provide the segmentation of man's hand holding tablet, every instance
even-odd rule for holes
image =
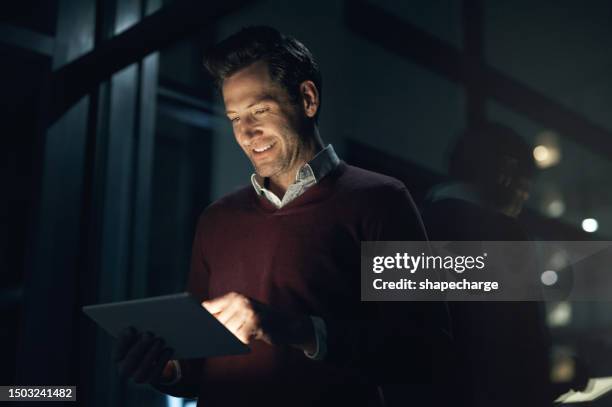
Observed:
[[[164,339],[149,332],[139,332],[133,327],[129,327],[123,331],[118,336],[114,351],[114,359],[118,366],[119,376],[125,379],[132,378],[135,383],[143,383],[158,384],[169,383],[175,380],[177,374],[173,364],[169,362],[174,352],[172,348],[166,347]]]
[[[179,293],[170,295],[86,306],[82,310],[110,334],[117,339],[114,350],[114,356],[120,375],[124,378],[132,378],[136,383],[165,384],[172,384],[182,377],[177,360],[249,353],[250,349],[201,305],[201,301],[188,293]]]

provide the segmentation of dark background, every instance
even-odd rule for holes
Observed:
[[[533,238],[552,240],[606,239],[612,235],[612,190],[608,179],[612,173],[612,2],[449,0],[396,2],[390,1],[286,1],[31,0],[3,2],[0,8],[0,101],[1,107],[0,198],[0,322],[0,385],[77,385],[80,406],[165,405],[171,401],[147,387],[120,383],[109,359],[112,341],[81,314],[81,305],[178,292],[184,289],[196,217],[211,201],[247,182],[251,167],[235,144],[217,95],[201,63],[204,48],[245,25],[269,24],[304,41],[319,61],[324,79],[321,133],[345,161],[402,178],[419,203],[429,188],[444,178],[447,151],[463,128],[489,118],[511,126],[533,145],[541,144],[559,157],[544,163],[521,219]],[[554,335],[556,355],[578,352],[589,362],[593,376],[612,375],[612,319],[610,303],[547,303],[549,325]],[[597,219],[599,230],[587,234],[580,225],[585,218]]]

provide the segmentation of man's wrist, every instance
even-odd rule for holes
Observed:
[[[293,319],[289,322],[286,340],[287,340],[288,344],[305,352],[314,352],[316,349],[316,338],[312,321],[308,315],[304,315]]]
[[[327,330],[326,325],[323,319],[319,317],[315,316],[310,317],[312,323],[315,339],[315,345],[314,350],[304,350],[304,354],[309,358],[315,360],[322,360],[326,357],[327,351]]]

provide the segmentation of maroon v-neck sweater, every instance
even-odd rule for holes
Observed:
[[[418,347],[427,341],[423,328],[425,318],[420,314],[399,324],[388,315],[381,315],[380,305],[360,301],[360,242],[376,240],[424,240],[425,236],[418,214],[405,186],[395,179],[341,163],[337,168],[295,200],[278,209],[248,186],[211,204],[200,217],[193,246],[192,266],[187,289],[201,299],[212,298],[234,291],[279,309],[324,318],[328,333],[328,352],[325,361],[311,360],[295,348],[273,346],[257,341],[251,344],[252,352],[246,355],[212,358],[202,361],[181,361],[184,379],[172,390],[178,395],[199,396],[198,406],[223,406],[252,404],[293,406],[304,405],[331,405],[341,401],[343,405],[365,405],[376,392],[376,384],[388,369],[394,338],[405,332],[416,343],[412,352],[423,353]],[[397,344],[404,347],[408,344],[403,340]]]

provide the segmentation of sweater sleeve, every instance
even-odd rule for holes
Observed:
[[[202,371],[205,358],[199,358],[197,359],[180,359],[176,361],[178,363],[180,374],[177,381],[170,384],[162,384],[154,385],[154,388],[163,393],[177,397],[192,398],[197,398],[200,390]],[[202,217],[200,217],[193,242],[192,248],[191,265],[187,283],[186,290],[188,292],[201,301],[208,297],[208,285],[209,271],[205,259],[203,248],[203,226]]]
[[[359,318],[347,320],[326,320],[327,328],[327,362],[350,368],[354,368],[376,383],[380,384],[397,382],[432,383],[435,367],[439,362],[440,357],[450,349],[449,322],[445,303],[433,302],[360,302]],[[404,186],[390,185],[381,196],[373,216],[364,220],[363,241],[426,241],[427,237],[415,204]]]

